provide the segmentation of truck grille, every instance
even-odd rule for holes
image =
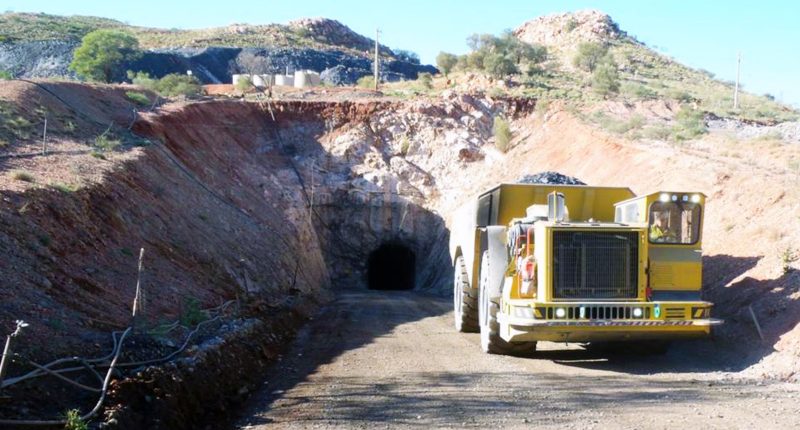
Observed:
[[[607,231],[597,232],[575,231],[554,231],[553,236],[553,297],[557,299],[631,299],[637,297],[638,277],[638,256],[639,236],[638,232],[617,232]]]

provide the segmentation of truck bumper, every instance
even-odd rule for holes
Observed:
[[[667,320],[663,319],[618,320],[612,319],[588,320],[559,320],[516,317],[501,313],[497,317],[500,325],[500,335],[505,340],[511,342],[545,341],[568,342],[614,341],[631,340],[660,340],[702,338],[710,335],[712,326],[723,324],[722,320],[712,318],[682,319]]]

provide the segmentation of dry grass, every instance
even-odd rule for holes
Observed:
[[[27,182],[31,183],[35,182],[35,178],[33,174],[29,172],[22,170],[16,170],[11,172],[11,178],[18,181]]]

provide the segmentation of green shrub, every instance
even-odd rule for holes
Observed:
[[[644,117],[640,115],[634,115],[627,120],[622,120],[614,118],[601,111],[597,111],[590,115],[589,119],[596,124],[600,125],[604,129],[617,134],[625,134],[629,132],[641,129],[645,125],[646,121]]]
[[[678,89],[669,89],[666,94],[667,97],[683,103],[688,103],[694,101],[694,97],[686,91]]]
[[[0,70],[0,80],[10,80],[14,79],[14,77],[12,73],[6,70]]]
[[[663,140],[669,139],[672,134],[672,129],[664,125],[655,125],[650,127],[644,128],[642,132],[643,136],[650,139]]]
[[[100,29],[91,32],[84,36],[81,44],[74,52],[72,61],[69,67],[80,77],[87,80],[106,82],[110,82],[114,68],[123,62],[138,55],[138,41],[134,36],[118,30]]]
[[[658,98],[658,93],[652,89],[647,86],[641,84],[625,82],[621,84],[620,88],[620,92],[625,95],[632,98],[643,100],[650,100]]]
[[[458,57],[453,54],[445,52],[440,52],[436,58],[436,62],[437,66],[442,73],[446,76],[451,72],[458,62]]]
[[[599,94],[605,96],[618,93],[620,88],[619,75],[616,64],[609,58],[608,58],[596,66],[592,74],[592,88]]]
[[[433,77],[430,73],[426,72],[422,72],[418,74],[417,80],[422,87],[423,88],[429,90],[433,88]]]
[[[299,27],[295,29],[294,28],[294,32],[299,38],[303,39],[311,37],[311,31],[307,28],[303,27]]]
[[[692,139],[704,134],[708,131],[704,120],[704,112],[683,106],[675,117],[676,124],[673,128],[672,136],[675,140],[679,141]]]
[[[199,81],[193,76],[178,74],[169,74],[159,79],[151,78],[146,72],[133,72],[129,71],[128,76],[132,83],[155,92],[162,96],[167,97],[182,95],[187,97],[199,95],[202,91],[202,87]]]
[[[75,409],[66,412],[65,417],[66,423],[64,429],[67,430],[88,430],[88,426],[86,422],[82,420],[79,411]]]
[[[410,148],[410,141],[408,137],[404,135],[401,139],[400,144],[400,155],[404,156],[407,155]]]
[[[495,77],[500,78],[515,74],[518,72],[516,65],[511,56],[500,53],[489,53],[484,60],[484,70],[491,75]]]
[[[151,102],[145,94],[137,92],[131,91],[126,92],[126,97],[130,100],[139,105],[144,106],[149,105]]]
[[[251,77],[246,75],[242,75],[244,76],[240,76],[236,84],[236,89],[243,93],[247,92],[254,87]]]
[[[797,252],[791,247],[787,247],[782,251],[780,256],[782,268],[782,273],[786,274],[790,273],[793,269],[792,264],[800,259]]]
[[[187,97],[199,95],[202,91],[202,87],[199,81],[193,76],[182,74],[169,74],[158,80],[157,89],[159,94],[166,97],[182,95]]]
[[[187,327],[194,326],[207,319],[206,315],[200,308],[200,304],[198,300],[190,297],[186,299],[180,316],[180,320],[181,324]]]
[[[357,86],[362,88],[373,89],[375,86],[375,82],[374,77],[370,75],[367,75],[362,77],[357,80]]]
[[[500,151],[504,153],[508,151],[512,135],[508,121],[499,116],[494,118],[493,131],[495,139],[495,145]]]
[[[107,134],[106,132],[95,138],[94,146],[101,151],[105,152],[109,152],[117,149],[121,145],[121,141],[117,139],[114,139]]]
[[[596,67],[600,65],[601,61],[608,54],[608,48],[606,45],[596,42],[583,42],[579,44],[577,53],[573,58],[573,64],[575,67],[588,72],[593,72]]]
[[[60,182],[51,182],[49,185],[50,187],[63,193],[70,193],[74,192],[78,190],[78,186],[76,185],[68,184]]]

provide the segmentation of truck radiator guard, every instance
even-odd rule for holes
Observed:
[[[582,231],[553,231],[553,298],[558,299],[636,299],[638,290],[639,232],[629,232],[599,231],[594,232]]]

